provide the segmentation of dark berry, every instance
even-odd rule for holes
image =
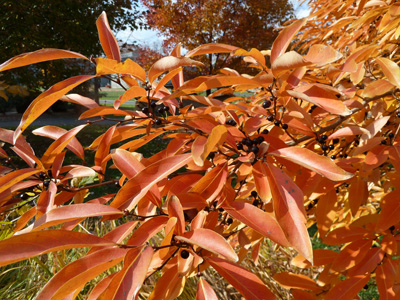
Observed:
[[[158,114],[163,114],[164,112],[164,108],[162,107],[158,107],[156,111]]]
[[[395,226],[394,225],[389,228],[391,230],[389,231],[394,231],[395,230]]]
[[[153,108],[157,107],[156,106],[156,102],[151,102],[150,106]]]
[[[253,143],[252,142],[249,138],[246,138],[242,140],[242,143],[247,146],[249,147],[252,146]]]
[[[182,250],[180,255],[182,255],[180,256],[184,259],[187,259],[189,257],[190,253],[186,250]]]
[[[320,138],[317,139],[318,143],[323,144],[325,144],[325,140],[320,137]]]
[[[47,188],[49,187],[50,182],[51,181],[47,180],[43,182],[43,186]]]
[[[397,118],[398,116],[400,119],[400,112],[398,112],[397,114]]]
[[[46,177],[44,172],[40,172],[39,174],[39,178],[42,180],[46,179],[44,178]]]
[[[332,155],[331,158],[332,160],[336,159],[336,155]]]
[[[264,129],[262,132],[262,134],[268,134],[269,132],[269,130],[268,129]]]
[[[233,219],[232,218],[228,218],[226,222],[229,226],[231,224],[233,223]]]
[[[386,145],[387,143],[387,141],[386,140],[382,140],[381,143],[382,145]]]
[[[267,100],[262,103],[262,107],[265,108],[265,109],[270,107],[272,103],[270,102],[272,101]]]
[[[282,129],[287,130],[288,128],[288,124],[282,124],[281,128],[282,126]]]
[[[52,175],[52,170],[48,170],[47,173],[50,178],[54,177]]]
[[[208,156],[211,160],[214,159],[215,155],[215,152],[210,152]]]
[[[156,119],[155,122],[156,125],[161,125],[162,124],[162,120],[160,119]]]
[[[120,187],[121,187],[119,183],[119,181],[116,181],[114,184],[115,186],[119,188]]]
[[[258,195],[258,193],[256,191],[252,191],[251,194],[252,197],[256,198]]]
[[[323,135],[320,137],[324,140],[327,140],[328,136],[324,134],[325,135]]]
[[[334,139],[333,138],[332,143],[335,144],[339,143],[339,139]]]
[[[243,150],[243,144],[239,143],[237,145],[237,149],[239,150]]]
[[[329,149],[332,150],[334,149],[334,145],[330,144],[332,145],[329,145]]]
[[[264,137],[260,136],[256,138],[257,142],[257,144],[261,144],[264,140]]]
[[[267,120],[271,122],[275,119],[273,115],[269,115],[267,118]]]
[[[327,149],[328,151],[328,146],[327,145],[323,145],[321,146],[322,150],[326,151]]]
[[[228,119],[230,120],[227,120],[225,124],[227,125],[236,126],[236,121],[232,119]]]
[[[309,113],[311,114],[313,111],[312,109],[309,109],[308,112]]]
[[[20,194],[20,199],[25,200],[27,200],[29,197],[29,195],[25,193],[21,193],[23,194]]]
[[[279,120],[275,120],[274,123],[275,126],[279,126],[280,125],[280,121]]]
[[[346,158],[349,156],[346,154],[344,154],[343,157]]]
[[[394,134],[393,133],[389,133],[388,137],[389,135],[389,138],[393,138],[394,136]]]
[[[270,96],[270,101],[273,101],[274,99],[274,97],[272,96]]]
[[[149,111],[148,107],[143,107],[141,110],[143,113],[147,115],[149,112]]]
[[[164,106],[163,109],[164,112],[168,112],[170,108],[168,106]]]
[[[316,109],[317,107],[317,105],[313,105],[312,104],[311,109]]]
[[[251,151],[255,154],[257,154],[259,152],[259,148],[257,146],[253,146],[251,149]]]

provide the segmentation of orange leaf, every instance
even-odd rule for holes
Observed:
[[[396,189],[386,195],[381,201],[381,210],[377,224],[375,229],[378,233],[388,229],[391,226],[399,222],[400,214],[400,208],[399,204],[400,190]]]
[[[182,292],[185,285],[186,277],[178,277],[177,265],[174,265],[165,271],[165,272],[157,282],[152,292],[146,300],[157,300],[161,299],[166,300],[172,300],[176,299]]]
[[[198,181],[195,185],[189,192],[192,193],[198,193],[209,203],[214,200],[217,196],[222,190],[226,181],[228,173],[228,166],[225,164],[221,164],[214,168]]]
[[[348,183],[352,184],[350,185],[348,199],[351,212],[354,217],[361,205],[362,204],[367,202],[369,194],[368,189],[368,184],[360,177],[362,176],[356,176]]]
[[[138,156],[131,152],[119,148],[114,151],[113,151],[111,155],[114,163],[119,170],[129,179],[133,177],[139,172],[145,168],[143,164],[139,161]]]
[[[119,61],[121,61],[120,49],[119,48],[117,40],[111,30],[110,26],[108,22],[107,17],[105,12],[102,12],[102,13],[99,17],[96,22],[96,25],[98,30],[100,42],[102,46],[103,50],[107,57],[107,58],[112,59]]]
[[[198,284],[196,296],[196,300],[218,300],[218,299],[214,291],[205,279],[202,278],[204,277],[200,277]]]
[[[192,153],[193,161],[199,166],[204,166],[204,161],[212,150],[216,147],[223,144],[227,137],[228,132],[224,125],[218,125],[212,129],[211,134],[208,136],[207,141],[203,144],[205,137],[199,136],[193,144],[192,149]],[[198,138],[203,138],[196,142]]]
[[[343,249],[341,251],[333,262],[331,269],[335,271],[341,272],[349,269],[360,263],[367,253],[371,246],[372,241],[367,239],[362,239],[353,242],[349,244]]]
[[[151,84],[159,75],[160,75],[165,72],[173,70],[183,66],[194,65],[201,66],[205,66],[200,62],[198,62],[191,59],[187,57],[182,57],[180,58],[172,56],[168,56],[162,58],[155,63],[153,64],[148,73],[148,77]]]
[[[53,164],[54,160],[57,156],[59,154],[68,146],[75,137],[75,135],[79,133],[83,128],[87,126],[87,124],[85,124],[76,127],[62,134],[48,147],[46,151],[43,155],[41,159],[42,163],[45,168],[48,168]],[[77,144],[73,142],[72,142],[75,146],[79,147],[78,144],[80,145],[78,141],[76,139]],[[82,151],[83,153],[83,148]]]
[[[316,217],[318,230],[322,239],[323,239],[333,223],[334,219],[336,215],[335,206],[337,203],[337,197],[336,192],[334,189],[321,196],[317,204],[316,213]]]
[[[97,107],[90,109],[86,111],[80,115],[79,120],[84,119],[90,118],[98,116],[111,115],[127,116],[131,115],[128,111],[118,110],[114,108],[101,106],[102,107]]]
[[[93,100],[87,97],[82,96],[78,94],[69,94],[61,97],[60,100],[77,104],[84,106],[90,109],[92,108],[99,107],[99,105]]]
[[[101,166],[104,171],[103,174],[105,171],[104,169],[105,165],[103,161],[107,156],[108,156],[111,144],[111,140],[113,136],[115,131],[116,125],[110,127],[103,136],[99,144],[99,146],[95,154],[95,156],[94,161],[96,166]]]
[[[205,44],[198,47],[186,53],[185,57],[192,57],[198,55],[206,54],[219,53],[230,53],[240,48],[233,46],[224,44],[216,43],[208,43],[210,44]]]
[[[22,116],[21,121],[14,134],[14,143],[22,132],[35,120],[60,98],[72,89],[82,83],[95,77],[94,75],[80,75],[65,80],[56,84],[40,95],[31,103]]]
[[[308,61],[309,61],[317,65],[317,67],[332,63],[333,62],[339,59],[343,56],[340,52],[336,51],[332,46],[321,44],[315,44],[310,47],[310,48],[307,54],[304,58]]]
[[[5,175],[0,177],[0,193],[6,190],[14,185],[19,182],[31,176],[40,172],[40,170],[34,169],[28,168],[30,169],[22,169],[18,170],[8,173]]]
[[[236,264],[232,263],[220,258],[214,257],[206,257],[206,261],[221,275],[237,290],[247,299],[269,300],[276,299],[274,295],[265,285],[255,274]]]
[[[327,140],[330,140],[342,137],[358,135],[363,134],[368,132],[369,131],[361,127],[355,126],[347,126],[342,128],[341,128],[330,135]]]
[[[117,74],[126,75],[131,75],[136,78],[137,78],[143,82],[147,81],[146,80],[146,74],[143,68],[135,62],[130,59],[127,59],[123,62],[114,59],[102,58],[96,58],[96,74],[99,75]]]
[[[286,238],[284,233],[282,229],[275,218],[270,214],[248,203],[240,202],[236,201],[228,204],[224,201],[223,207],[227,212],[229,214],[236,219],[252,228],[261,234],[279,244],[286,247],[290,245]]]
[[[123,215],[123,213],[117,209],[113,208],[109,206],[98,204],[84,203],[82,204],[77,204],[54,208],[43,215],[37,220],[35,222],[33,225],[32,231],[36,231],[69,221],[74,220],[81,218],[85,218],[97,216],[110,215],[116,215],[118,214]]]
[[[99,296],[98,300],[125,299],[136,299],[138,293],[145,279],[153,255],[153,251],[152,247],[147,247],[144,249],[131,249],[126,255],[124,259],[124,267],[114,276],[106,290]]]
[[[170,217],[176,217],[177,219],[177,223],[175,229],[175,234],[180,235],[182,235],[185,231],[185,221],[183,209],[178,197],[174,196],[172,196],[168,202],[168,213]]]
[[[357,275],[362,275],[364,274],[373,272],[381,261],[382,261],[385,255],[384,251],[380,248],[379,247],[375,247],[370,249],[369,249],[363,259],[351,269],[347,273],[349,277],[351,277]]]
[[[150,219],[147,221],[141,224],[141,226],[134,231],[132,235],[129,239],[127,243],[127,245],[132,246],[140,246],[142,245],[157,233],[163,229],[161,228],[164,228],[168,221],[168,217],[166,216],[159,216]]]
[[[353,300],[357,294],[368,282],[370,278],[370,275],[359,275],[347,279],[341,282],[334,287],[330,289],[328,293],[325,296],[324,300],[335,300],[339,299],[344,300]]]
[[[302,191],[298,187],[286,173],[273,165],[267,164],[264,169],[271,188],[273,202],[274,212],[277,220],[286,235],[288,241],[296,250],[311,262],[312,262],[312,246],[305,223],[306,222]]]
[[[61,250],[84,247],[101,246],[114,246],[115,244],[109,241],[93,235],[73,231],[55,230],[45,230],[47,231],[30,232],[25,234],[13,236],[7,239],[0,241],[0,266],[6,265],[11,263],[20,261],[38,255]]]
[[[394,284],[396,276],[395,275],[395,269],[394,271],[391,264],[391,260],[387,259],[383,264],[378,265],[377,269],[376,270],[376,282],[380,297],[379,299],[386,300],[394,300],[396,299],[396,295],[393,289]]]
[[[326,177],[331,180],[335,181],[339,181],[346,180],[354,176],[352,174],[345,171],[339,167],[329,158],[318,154],[308,149],[299,147],[287,147],[276,150],[269,154],[280,157],[300,165]]]
[[[66,133],[67,131],[68,130],[55,126],[44,126],[39,128],[32,131],[33,134],[50,138],[56,140]],[[83,160],[84,158],[84,151],[82,146],[78,140],[74,137],[70,140],[70,142],[65,146]]]
[[[59,59],[70,58],[79,58],[88,60],[88,58],[78,53],[66,50],[54,49],[42,49],[32,52],[30,52],[18,55],[8,60],[0,65],[0,72],[11,69],[46,61]]]
[[[271,66],[271,69],[274,75],[277,76],[284,71],[291,69],[295,69],[298,68],[312,64],[312,63],[304,59],[301,55],[294,51],[290,51],[288,52],[283,54],[276,58]]]
[[[293,38],[296,34],[306,22],[307,20],[308,19],[305,18],[297,20],[290,25],[283,29],[275,40],[272,46],[271,51],[271,64],[273,64],[276,59],[284,53],[289,45]]]
[[[373,97],[385,94],[387,92],[393,89],[394,85],[387,80],[385,79],[381,79],[372,82],[366,86],[367,87],[363,90],[362,97],[367,97],[365,98]]]
[[[35,299],[57,299],[62,300],[71,293],[79,288],[79,290],[88,282],[115,265],[121,261],[127,252],[127,249],[111,248],[109,249],[101,250],[90,255],[88,255],[74,261],[55,274],[40,292]]]
[[[389,81],[391,83],[399,88],[400,88],[400,69],[398,65],[390,59],[382,57],[379,57],[375,59],[381,68],[383,72]]]
[[[302,99],[320,107],[326,111],[335,114],[343,116],[347,116],[352,113],[342,101],[338,100],[333,92],[328,90],[329,87],[317,84],[310,84],[308,85],[303,85],[298,87],[293,91],[289,90],[285,92],[289,93],[292,97],[296,97]]]
[[[192,244],[200,247],[219,255],[223,256],[229,260],[234,262],[238,261],[238,257],[237,257],[236,253],[225,239],[220,235],[214,231],[208,229],[202,228],[198,228],[179,236],[174,237],[178,240]]]
[[[356,226],[352,225],[345,225],[345,226],[335,229],[328,234],[326,238],[322,239],[325,244],[332,245],[343,244],[358,240],[364,238],[373,238],[374,234],[370,231],[361,227]]]
[[[252,172],[257,191],[259,196],[263,202],[266,202],[271,199],[271,192],[268,180],[264,175],[262,167],[262,163],[261,161],[257,161],[253,166]]]
[[[148,166],[139,172],[122,187],[119,191],[111,206],[116,207],[122,210],[126,209],[130,210],[134,208],[138,202],[151,188],[157,182],[165,178],[170,174],[184,166],[192,160],[190,152],[189,154],[183,154],[165,158]]]
[[[275,280],[283,287],[287,289],[293,288],[297,289],[301,289],[315,291],[319,291],[322,289],[316,282],[305,275],[292,273],[288,272],[282,272],[274,275],[273,278]]]

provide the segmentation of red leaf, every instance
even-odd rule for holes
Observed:
[[[391,226],[399,222],[400,214],[400,208],[399,204],[400,190],[397,189],[384,196],[381,202],[381,210],[377,224],[375,229],[378,233],[388,229]]]
[[[236,264],[232,263],[220,258],[214,257],[205,257],[206,261],[220,274],[237,290],[247,299],[268,300],[277,298],[274,295],[256,275],[242,267]]]
[[[174,237],[178,240],[192,244],[200,247],[219,255],[223,256],[229,260],[234,262],[238,261],[238,257],[237,257],[236,253],[225,239],[220,235],[214,231],[208,229],[202,228],[198,228],[179,236]]]
[[[4,240],[0,241],[0,266],[6,265],[15,262],[19,261],[42,254],[67,249],[97,246],[111,246],[115,245],[114,243],[99,237],[92,235],[73,231],[55,230],[47,230],[45,231],[31,232],[24,234],[14,236]]]
[[[196,300],[218,300],[218,299],[214,291],[204,278],[202,277],[199,278],[196,296]]]
[[[42,49],[32,52],[30,52],[18,55],[1,64],[0,67],[0,72],[11,69],[36,63],[52,60],[68,58],[79,58],[89,60],[86,57],[78,53],[66,50],[54,49]]]
[[[104,52],[109,59],[113,59],[119,61],[121,61],[120,49],[119,48],[118,43],[116,39],[111,30],[110,26],[108,22],[107,17],[105,12],[103,12],[99,17],[96,22],[97,27],[101,44]]]
[[[181,204],[179,200],[176,196],[172,196],[168,202],[168,213],[170,217],[176,217],[177,219],[177,223],[175,229],[175,234],[180,235],[182,235],[185,231],[185,221],[183,209]]]

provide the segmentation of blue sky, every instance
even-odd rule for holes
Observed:
[[[162,37],[158,36],[157,32],[153,30],[139,30],[133,31],[128,30],[124,31],[121,31],[116,34],[117,39],[129,43],[137,42],[137,44],[144,44],[157,49],[157,45],[161,45]],[[299,1],[295,0],[290,0],[292,3],[295,10],[296,16],[298,18],[302,18],[308,16],[310,11],[307,5],[303,3],[300,7]]]

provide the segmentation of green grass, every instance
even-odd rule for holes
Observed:
[[[115,100],[124,93],[124,90],[103,90],[105,91],[100,91],[100,100],[104,99],[108,99]]]

